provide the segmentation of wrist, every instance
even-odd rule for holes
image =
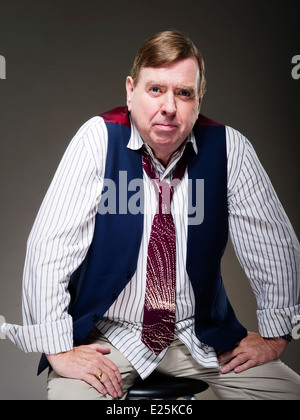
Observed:
[[[287,334],[283,336],[278,337],[280,338],[280,339],[285,341],[289,343],[293,340],[293,338],[291,334]]]
[[[50,361],[57,359],[59,359],[60,356],[64,356],[65,354],[69,353],[74,349],[71,349],[71,350],[53,354],[45,354],[46,357],[49,363],[50,363]]]

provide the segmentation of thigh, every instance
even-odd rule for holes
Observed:
[[[74,379],[70,379],[62,377],[57,374],[50,368],[48,376],[47,386],[48,400],[110,400],[113,398],[108,395],[101,394],[90,385],[83,381]],[[103,336],[99,334],[98,330],[94,329],[90,334],[84,344],[98,343],[111,349],[111,353],[105,356],[109,358],[118,366],[123,379],[123,399],[125,398],[128,390],[133,384],[138,375],[138,374],[127,359]]]
[[[275,360],[262,365],[257,366],[240,373],[231,372],[223,375],[220,371],[210,384],[215,394],[221,399],[264,400],[300,400],[300,377],[292,370],[279,360]]]
[[[300,400],[300,377],[293,371],[279,360],[273,361],[247,370],[241,373],[230,372],[226,374],[222,374],[218,368],[205,368],[197,363],[193,358],[185,345],[176,340],[169,349],[167,354],[158,368],[177,376],[189,377],[203,380],[208,384],[219,399],[226,400],[249,400],[255,399],[260,400]]]

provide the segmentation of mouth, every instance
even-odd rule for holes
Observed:
[[[158,130],[167,132],[170,131],[176,130],[178,127],[177,125],[165,123],[160,123],[162,124],[155,124],[155,126]]]

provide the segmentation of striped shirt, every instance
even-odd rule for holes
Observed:
[[[23,281],[23,326],[4,324],[1,331],[25,352],[44,352],[48,355],[70,350],[73,346],[72,320],[68,312],[70,297],[67,289],[70,276],[85,258],[93,237],[96,216],[103,191],[108,135],[106,127],[101,117],[94,117],[85,123],[74,137],[64,155],[42,204],[28,239]],[[226,126],[226,135],[228,167],[228,211],[230,235],[237,256],[248,277],[257,300],[258,307],[257,314],[260,333],[265,337],[277,337],[292,332],[292,317],[300,314],[298,302],[299,292],[299,244],[289,221],[264,170],[261,165],[249,141],[236,130]],[[156,210],[156,195],[151,181],[145,171],[143,175],[144,193],[144,228],[136,272],[132,279],[98,324],[99,329],[117,349],[125,355],[143,378],[150,374],[164,356],[167,350],[156,356],[141,342],[141,334],[145,291],[147,250],[153,218]],[[186,270],[186,253],[188,214],[187,208],[188,178],[187,170],[182,180],[175,190],[171,206],[176,229],[177,251],[176,321],[175,336],[185,344],[197,362],[206,367],[218,367],[218,361],[214,349],[198,341],[194,331],[195,298]],[[153,162],[157,176],[169,183],[181,154],[173,155],[167,169],[152,155]],[[144,142],[132,123],[131,137],[127,147],[136,150],[141,148]],[[193,144],[194,152],[198,153],[193,132],[188,140]]]

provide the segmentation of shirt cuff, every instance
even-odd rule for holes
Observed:
[[[15,344],[18,348],[27,353],[32,352],[51,354],[55,354],[72,350],[73,348],[73,327],[72,318],[68,316],[68,318],[54,322],[44,324],[28,325],[22,326],[5,323],[1,326],[2,333]]]
[[[262,337],[269,338],[280,337],[291,333],[295,325],[296,320],[299,319],[300,309],[300,305],[296,305],[290,308],[276,309],[272,308],[257,311],[257,317],[258,321],[259,331]]]

